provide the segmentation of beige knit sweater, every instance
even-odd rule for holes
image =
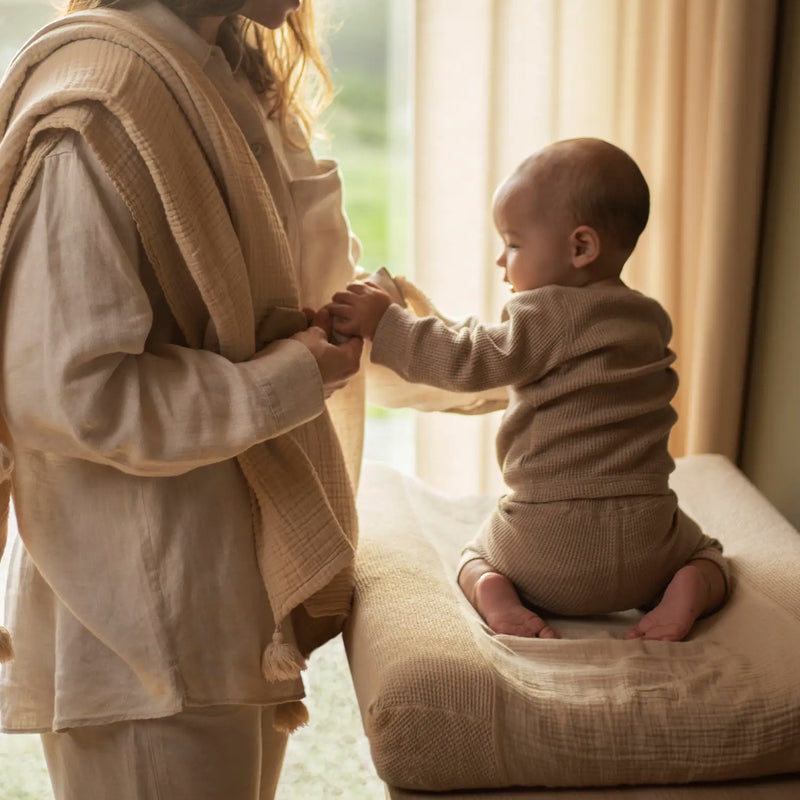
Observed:
[[[15,219],[46,155],[66,129],[76,130],[90,145],[130,209],[171,310],[189,346],[213,349],[234,361],[244,361],[274,338],[287,336],[303,327],[289,250],[268,186],[231,114],[199,66],[131,14],[97,11],[72,15],[45,28],[13,64],[0,99],[0,265],[4,260]],[[303,629],[296,632],[306,651],[334,632],[349,609],[356,526],[353,493],[336,435],[326,413],[305,425],[241,453],[239,463],[252,491],[257,556],[277,626],[273,652],[287,660],[265,658],[265,677],[272,679],[292,676],[303,663],[296,653],[282,651],[280,625],[303,604]],[[3,472],[0,512],[7,514],[13,444],[3,429]],[[310,617],[329,620],[316,626]]]
[[[475,320],[449,325],[431,316],[417,320],[395,305],[380,320],[371,358],[398,371],[405,378],[455,390],[473,392],[507,384],[509,403],[497,435],[497,452],[509,493],[499,498],[496,509],[464,549],[458,568],[479,557],[510,579],[522,597],[540,610],[568,615],[603,614],[653,603],[679,568],[696,557],[714,561],[728,580],[728,568],[720,543],[707,537],[679,508],[667,480],[675,465],[666,446],[676,415],[670,403],[678,384],[668,343],[672,332],[668,316],[657,302],[625,287],[596,285],[579,288],[551,286],[515,295],[505,308],[501,324],[481,325]]]
[[[677,416],[669,403],[677,388],[677,377],[671,366],[675,357],[668,347],[672,329],[668,316],[657,302],[623,286],[591,286],[580,288],[550,286],[517,294],[506,304],[500,324],[479,324],[474,318],[455,328],[431,316],[418,320],[398,306],[391,306],[379,323],[372,349],[372,360],[392,368],[405,379],[457,391],[471,392],[508,385],[509,403],[497,436],[497,456],[513,500],[528,502],[665,493],[674,463],[667,450],[667,439]]]

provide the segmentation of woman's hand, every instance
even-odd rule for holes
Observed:
[[[316,360],[322,379],[326,399],[336,390],[344,387],[348,381],[359,369],[363,340],[355,336],[339,345],[328,342],[329,331],[322,327],[326,318],[318,316],[318,321],[323,324],[314,324],[304,331],[294,334],[291,338],[301,342],[309,350]]]
[[[391,297],[376,284],[370,281],[350,283],[345,291],[336,293],[326,308],[333,317],[333,330],[341,334],[360,336],[372,339],[383,315],[392,302]]]

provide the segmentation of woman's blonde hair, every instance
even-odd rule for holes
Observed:
[[[319,47],[312,0],[304,0],[298,9],[289,13],[286,22],[276,30],[267,29],[237,15],[246,0],[157,0],[187,22],[203,16],[226,16],[220,28],[218,40],[233,68],[243,70],[256,92],[269,95],[269,114],[279,122],[287,140],[298,147],[304,146],[310,138],[313,122],[330,101],[333,91],[331,79]],[[136,0],[67,0],[64,14],[102,7],[126,8],[136,4]],[[300,141],[297,141],[297,128],[299,124]]]

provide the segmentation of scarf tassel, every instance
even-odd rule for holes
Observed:
[[[282,633],[278,627],[275,632],[269,645],[265,648],[262,658],[262,674],[267,681],[277,681],[298,679],[307,665],[305,659],[295,645],[285,642]]]
[[[0,664],[11,660],[14,658],[14,654],[11,641],[11,636],[8,630],[4,627],[0,626]]]
[[[303,702],[299,701],[293,701],[279,704],[275,708],[273,726],[277,731],[287,734],[292,734],[299,728],[306,725],[309,720],[309,714],[307,709]]]

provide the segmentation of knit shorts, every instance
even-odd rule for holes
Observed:
[[[501,497],[495,510],[476,537],[463,551],[458,568],[459,574],[465,563],[481,557],[494,569],[509,578],[524,601],[537,609],[563,615],[603,614],[634,608],[647,608],[656,604],[676,571],[693,559],[708,559],[717,564],[725,577],[726,597],[730,583],[728,565],[719,542],[703,534],[698,525],[678,507],[675,494],[575,500],[541,503],[521,503]]]

